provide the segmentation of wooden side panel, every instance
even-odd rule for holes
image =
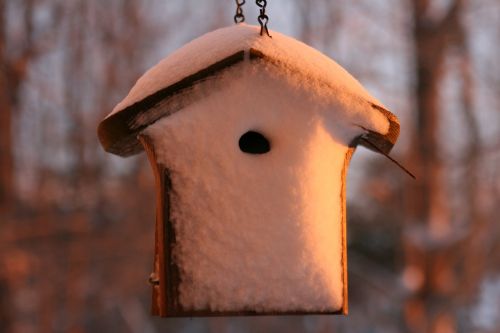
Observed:
[[[153,143],[151,139],[142,133],[138,138],[147,154],[149,160],[154,174],[156,191],[156,217],[155,240],[154,270],[150,279],[152,283],[152,314],[157,316],[166,317],[173,317],[182,316],[182,310],[179,304],[179,296],[178,287],[180,283],[179,276],[179,271],[173,259],[172,253],[172,249],[175,243],[175,233],[170,220],[170,195],[172,187],[169,170],[160,163],[158,163]]]
[[[152,285],[152,305],[151,310],[153,315],[162,316],[166,316],[167,312],[164,300],[166,282],[165,269],[165,254],[163,250],[165,248],[164,227],[163,221],[164,219],[164,204],[165,200],[164,181],[164,174],[163,169],[157,162],[153,144],[150,138],[144,135],[139,135],[138,138],[147,154],[155,178],[156,198],[156,211],[154,268],[152,275],[151,273],[150,281]]]
[[[342,278],[343,282],[343,306],[341,310],[341,314],[348,315],[348,280],[347,241],[347,225],[346,202],[346,195],[347,173],[350,162],[355,150],[355,147],[350,147],[345,157],[344,161],[344,165],[342,171],[342,187],[341,192],[342,222],[342,264],[343,274]]]

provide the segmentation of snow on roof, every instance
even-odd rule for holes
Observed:
[[[322,89],[343,103],[345,107],[352,108],[351,113],[357,117],[360,123],[368,123],[376,126],[364,127],[371,142],[377,146],[375,151],[371,145],[360,144],[374,151],[388,153],[396,141],[399,134],[399,123],[397,118],[364,89],[362,85],[343,68],[324,54],[291,37],[272,31],[272,38],[260,35],[260,27],[243,24],[239,24],[210,32],[188,43],[161,61],[142,76],[127,95],[99,125],[98,135],[102,145],[106,151],[123,156],[129,156],[140,152],[142,148],[136,138],[141,131],[162,117],[182,109],[182,104],[170,99],[182,92],[188,93],[191,86],[224,69],[247,59],[263,59],[275,65],[285,73],[292,73],[298,77],[303,88],[311,92],[317,92]],[[169,111],[168,104],[174,109]]]
[[[314,77],[326,82],[334,88],[339,88],[374,104],[382,106],[380,102],[370,95],[355,78],[350,75],[347,71],[331,59],[315,49],[295,39],[274,31],[271,32],[272,38],[259,35],[260,27],[243,24],[238,24],[210,32],[192,41],[179,49],[161,61],[142,76],[128,94],[113,110],[108,117],[138,102],[160,90],[171,85],[240,51],[253,49],[262,53],[266,56],[284,63],[289,68],[293,68],[308,77]]]

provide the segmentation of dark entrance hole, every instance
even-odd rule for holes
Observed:
[[[248,131],[240,137],[239,142],[239,146],[241,151],[246,153],[253,154],[264,154],[270,151],[270,144],[268,139],[260,133],[253,131]]]

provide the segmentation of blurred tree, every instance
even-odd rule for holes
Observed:
[[[446,304],[450,293],[450,281],[453,277],[453,263],[447,259],[456,244],[451,238],[452,228],[448,196],[446,190],[445,168],[441,156],[441,145],[439,121],[442,108],[440,104],[440,93],[445,73],[445,63],[449,51],[455,41],[464,37],[459,29],[464,0],[453,0],[443,14],[437,15],[432,2],[427,0],[411,0],[412,4],[414,27],[413,34],[415,49],[415,70],[416,76],[415,91],[417,115],[415,130],[412,136],[412,163],[420,176],[418,182],[407,186],[409,201],[407,220],[411,224],[404,236],[407,260],[405,271],[406,283],[414,293],[405,306],[407,330],[411,332],[454,332],[456,328],[451,311],[451,304]]]
[[[6,280],[4,279],[2,270],[0,272],[0,332],[9,332],[11,328],[11,314],[9,300],[10,300],[9,293],[8,285]]]
[[[355,191],[348,211],[350,290],[351,315],[347,318],[275,318],[168,320],[152,319],[149,315],[149,289],[145,281],[152,260],[154,197],[151,175],[143,157],[117,162],[99,148],[95,133],[96,124],[128,90],[139,75],[166,51],[171,51],[204,31],[232,22],[234,7],[217,0],[153,1],[109,0],[0,0],[0,261],[0,285],[0,332],[131,331],[282,331],[433,332],[474,331],[470,317],[462,314],[471,310],[478,301],[478,288],[485,279],[498,279],[500,224],[496,223],[500,198],[498,151],[499,128],[493,126],[498,107],[499,68],[497,63],[500,7],[497,0],[477,2],[461,0],[360,1],[296,0],[269,1],[270,28],[288,31],[337,59],[395,109],[403,123],[402,136],[394,154],[398,154],[413,131],[407,155],[420,180],[406,183],[386,161],[378,158],[355,174],[364,185]],[[463,127],[452,135],[444,124],[449,109],[453,109],[454,127]],[[247,23],[254,24],[256,13],[253,3],[246,2]],[[484,126],[488,121],[491,145],[485,146]],[[400,280],[398,261],[404,263],[403,276]],[[277,14],[290,13],[288,20],[279,20]],[[405,101],[414,96],[415,108]],[[453,157],[443,148],[453,146]]]
[[[13,153],[11,120],[12,116],[11,104],[12,96],[9,88],[10,76],[7,71],[10,70],[10,65],[8,62],[6,51],[6,25],[7,19],[5,0],[0,0],[0,88],[0,212],[5,211],[9,206],[9,199],[12,194],[12,187]]]
[[[479,209],[477,180],[478,174],[478,160],[481,151],[479,129],[473,110],[474,88],[471,57],[468,47],[468,32],[464,22],[467,0],[452,0],[444,9],[438,10],[435,2],[424,0],[411,0],[414,28],[413,32],[415,55],[415,92],[417,113],[414,132],[412,136],[411,163],[418,171],[419,179],[417,183],[408,183],[406,187],[408,195],[407,226],[403,242],[406,252],[405,283],[412,293],[405,306],[406,330],[413,332],[456,332],[458,312],[465,304],[473,301],[471,290],[477,291],[486,272],[484,265],[480,266],[488,248],[480,240],[489,230]],[[464,157],[466,171],[461,179],[465,185],[462,199],[461,218],[451,210],[452,200],[456,195],[449,192],[449,167],[443,157],[443,130],[446,126],[442,121],[447,102],[442,99],[445,81],[451,70],[447,65],[453,54],[458,54],[459,67],[456,74],[461,83],[460,99],[457,104],[462,111],[467,142]],[[464,228],[461,220],[468,221]],[[471,260],[464,263],[464,258]]]
[[[33,46],[30,42],[33,37],[32,20],[33,2],[27,2],[24,7],[23,28],[24,36],[22,37],[27,43],[19,50],[13,49],[9,41],[7,33],[9,20],[7,11],[8,11],[6,0],[0,0],[0,108],[0,212],[5,211],[10,205],[15,194],[13,183],[14,179],[13,167],[14,167],[13,123],[14,113],[18,103],[18,96],[21,85],[26,75],[27,67],[36,55]]]

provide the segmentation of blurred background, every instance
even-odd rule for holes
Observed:
[[[154,236],[154,185],[145,154],[124,160],[104,153],[97,142],[96,125],[128,91],[142,73],[172,51],[205,32],[233,23],[235,5],[233,0],[0,0],[0,332],[440,332],[500,332],[500,0],[269,0],[270,28],[294,36],[332,57],[352,73],[401,120],[401,138],[392,154],[419,177],[414,181],[381,156],[360,148],[352,161],[348,182],[349,292],[350,316],[159,319],[150,316],[150,287],[146,281],[152,268]],[[243,7],[248,23],[255,24],[258,13],[253,0]]]

